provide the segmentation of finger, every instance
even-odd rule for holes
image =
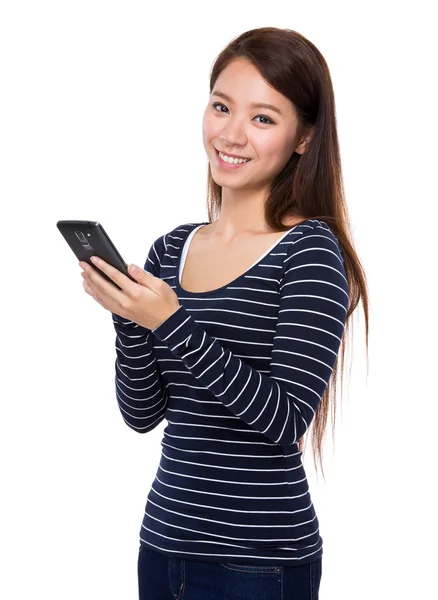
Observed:
[[[85,271],[85,275],[81,273],[84,279],[84,289],[86,285],[86,291],[105,309],[114,313],[124,316],[124,312],[123,301],[126,297],[124,293],[120,291],[111,283],[106,281],[98,272],[88,265],[84,267]]]
[[[86,292],[90,295],[93,296],[93,293],[89,285],[89,280],[88,280],[86,275],[85,272],[81,272],[81,275],[83,279],[83,287]]]
[[[100,299],[100,298],[96,296],[87,284],[85,280],[83,282],[83,286],[86,292],[98,303],[104,308],[107,308],[104,304]]]
[[[109,282],[95,269],[86,263],[84,269],[88,285],[97,296],[97,293],[106,297],[112,302],[119,303],[127,297],[123,292],[123,290],[119,290],[113,283]],[[113,270],[117,272],[117,269]]]
[[[86,292],[90,295],[95,299],[98,300],[97,295],[97,293],[102,293],[96,285],[83,273],[81,273],[81,274],[83,278],[83,286]]]
[[[113,281],[121,288],[128,293],[134,291],[136,284],[132,280],[122,273],[117,269],[102,259],[96,256],[92,256],[90,259],[96,267],[97,267],[109,277]],[[103,277],[102,279],[104,282],[105,280]]]
[[[86,280],[84,280],[83,283],[83,287],[87,294],[88,294],[94,298],[94,294],[93,293],[87,284]]]

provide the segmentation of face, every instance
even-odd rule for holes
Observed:
[[[213,180],[220,186],[234,188],[265,188],[282,171],[294,151],[301,153],[305,150],[304,143],[297,145],[302,140],[295,140],[298,120],[296,111],[290,100],[269,85],[254,66],[244,59],[235,59],[222,71],[216,81],[203,117],[203,141],[210,165]],[[218,151],[251,160],[241,164],[231,164],[222,160]],[[252,103],[265,103],[273,107],[255,107]]]

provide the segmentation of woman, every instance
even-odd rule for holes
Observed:
[[[82,263],[85,290],[113,315],[116,337],[116,393],[120,411],[127,425],[139,433],[148,433],[166,417],[160,463],[147,500],[140,536],[138,568],[140,600],[246,598],[316,600],[322,573],[323,542],[302,463],[303,438],[314,420],[313,443],[320,458],[331,385],[335,383],[337,358],[348,320],[362,295],[368,332],[367,294],[364,275],[348,234],[336,129],[334,96],[327,64],[315,46],[295,31],[265,27],[246,32],[230,43],[219,55],[211,72],[210,95],[203,122],[203,140],[208,159],[209,209],[208,222],[181,224],[157,239],[151,247],[143,269],[128,267],[136,283],[103,262],[96,263],[121,289],[104,280],[95,270]]]

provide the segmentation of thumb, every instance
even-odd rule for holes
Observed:
[[[151,274],[149,273],[143,269],[131,263],[128,267],[128,271],[130,275],[134,277],[139,283],[144,283],[142,284],[146,285],[147,280],[150,284]]]

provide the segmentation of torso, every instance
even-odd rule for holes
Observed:
[[[201,293],[216,289],[226,285],[238,277],[247,270],[283,236],[285,235],[285,231],[259,234],[250,234],[228,245],[221,244],[210,234],[211,225],[205,225],[195,232],[190,242],[180,282],[182,289],[194,293]],[[288,227],[292,227],[306,218],[295,218],[284,221]]]

